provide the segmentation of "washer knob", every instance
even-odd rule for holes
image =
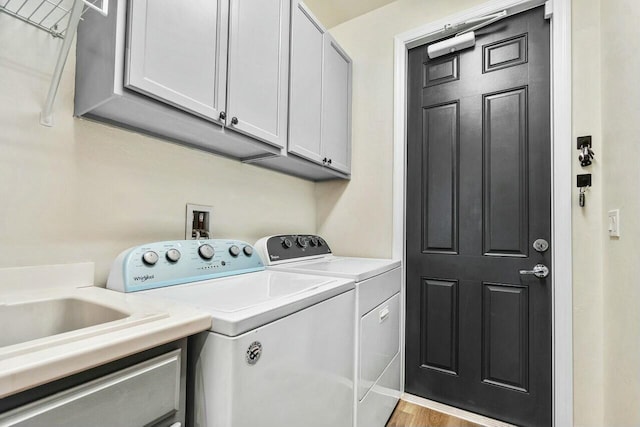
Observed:
[[[322,246],[324,245],[324,241],[320,238],[318,238],[318,247]]]
[[[315,237],[311,237],[309,242],[312,247],[318,246],[318,239]]]
[[[303,237],[302,238],[301,236],[297,238],[297,242],[298,246],[302,248],[306,248],[308,244],[307,240]]]
[[[282,246],[286,249],[291,248],[293,244],[291,240],[289,238],[285,238],[282,242]]]
[[[155,265],[158,261],[159,257],[157,253],[153,251],[148,251],[143,254],[142,259],[142,260],[146,265],[151,266]]]
[[[229,252],[233,257],[237,257],[240,253],[240,250],[238,246],[234,245],[229,248]]]
[[[244,246],[243,251],[246,256],[251,257],[253,254],[253,247],[252,247],[248,245],[246,246]]]
[[[181,252],[176,249],[172,248],[167,251],[165,256],[168,261],[173,263],[178,262],[181,257]]]
[[[215,253],[214,249],[211,245],[207,244],[203,244],[198,248],[198,252],[201,257],[206,260],[208,260],[212,259]]]

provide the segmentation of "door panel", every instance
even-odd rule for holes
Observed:
[[[330,35],[326,32],[324,42],[323,94],[322,145],[323,155],[332,161],[327,166],[345,173],[350,173],[351,141],[351,60]]]
[[[527,62],[528,39],[527,33],[519,36],[487,45],[483,47],[483,72],[490,72],[517,65],[523,64]]]
[[[290,4],[289,0],[230,0],[229,42],[228,93],[226,123],[230,129],[247,134],[282,148],[286,147],[287,135],[289,65],[289,27]],[[231,123],[235,116],[237,123]]]
[[[483,363],[482,380],[487,383],[510,388],[523,392],[528,392],[528,374],[529,370],[528,351],[528,334],[529,304],[527,287],[484,283],[483,288],[483,308],[482,312],[483,322]]]
[[[317,24],[303,4],[296,0],[292,3],[291,46],[289,138],[289,151],[318,163],[322,163],[321,142],[322,86],[323,40],[324,29]]]
[[[528,256],[528,203],[527,162],[528,143],[527,132],[527,88],[519,88],[496,94],[485,95],[483,105],[484,152],[483,159],[484,177],[483,186],[485,212],[484,221],[484,251],[486,255],[521,256]]]
[[[450,82],[458,79],[459,77],[458,69],[459,55],[450,55],[440,58],[439,58],[424,64],[424,88],[429,87],[444,83]]]
[[[551,205],[549,43],[549,26],[540,7],[495,23],[476,32],[476,47],[431,60],[424,45],[408,51],[408,106],[406,251],[407,255],[406,384],[407,392],[523,426],[551,426],[551,280],[519,274],[540,262],[551,268],[551,250],[541,254],[530,247],[537,237],[550,241]]]
[[[226,95],[226,77],[228,0],[209,1],[205,0],[189,0],[184,5],[174,0],[135,0],[129,2],[127,54],[125,84],[127,88],[141,92],[182,109],[190,111],[213,120],[219,120],[219,111],[224,108]]]
[[[458,137],[459,133],[458,102],[423,109],[423,147],[422,176],[424,193],[422,197],[424,203],[423,210],[424,214],[423,237],[423,252],[457,253],[458,245],[458,213],[457,209],[458,185]]]
[[[454,281],[433,280],[423,279],[421,301],[422,305],[421,310],[422,315],[421,328],[421,366],[435,369],[455,375],[458,370],[458,320],[459,316],[458,305],[458,283]]]

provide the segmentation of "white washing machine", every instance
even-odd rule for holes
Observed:
[[[211,330],[191,338],[189,343],[191,406],[190,425],[201,427],[282,427],[286,426],[351,427],[353,418],[353,385],[354,331],[353,309],[355,297],[354,280],[267,270],[250,245],[236,240],[191,240],[153,243],[132,248],[119,255],[109,275],[108,288],[124,292],[137,292],[195,306],[212,314]]]
[[[400,300],[401,276],[400,261],[377,259],[334,256],[327,242],[319,236],[309,235],[281,235],[261,238],[254,246],[269,269],[274,271],[291,272],[351,279],[356,282],[355,331],[356,340],[354,382],[354,427],[384,427],[399,400],[401,387],[400,334]]]

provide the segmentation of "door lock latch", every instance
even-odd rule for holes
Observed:
[[[549,273],[549,268],[543,264],[536,264],[532,270],[522,270],[520,271],[520,275],[533,275],[538,278],[542,279],[548,277]]]

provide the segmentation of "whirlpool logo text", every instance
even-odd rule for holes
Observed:
[[[135,276],[133,277],[134,281],[139,282],[146,282],[147,280],[154,279],[155,277],[155,275],[147,275],[149,274],[142,276]]]

